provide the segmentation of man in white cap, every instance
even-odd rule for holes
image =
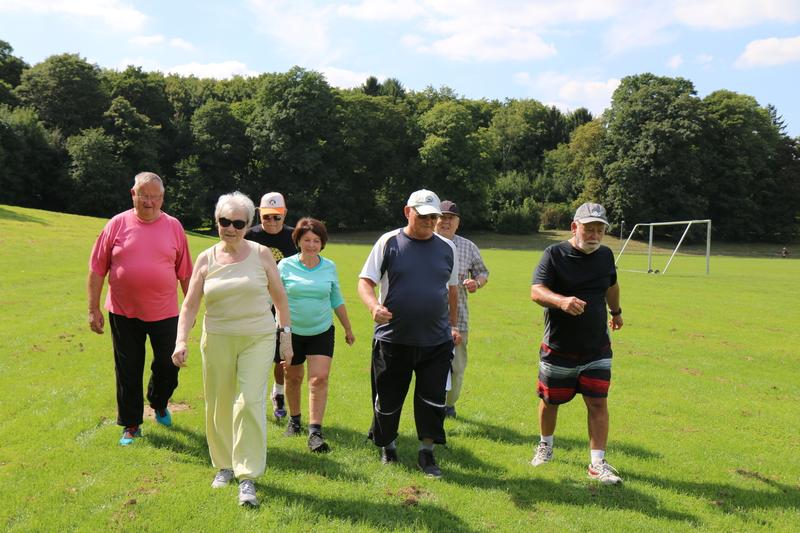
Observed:
[[[282,194],[278,192],[270,192],[262,196],[259,209],[258,208],[261,224],[252,226],[245,236],[246,239],[256,242],[271,249],[276,263],[280,262],[285,257],[289,257],[297,252],[292,236],[293,228],[285,224],[287,209],[285,200]],[[286,417],[284,394],[284,370],[280,363],[279,342],[276,342],[274,358],[274,381],[271,396],[275,418],[279,421]]]
[[[433,456],[433,445],[445,443],[444,418],[446,383],[454,346],[461,341],[457,326],[457,254],[452,242],[434,233],[435,222],[441,214],[439,197],[434,193],[424,189],[412,193],[404,210],[407,226],[383,234],[375,244],[361,271],[358,286],[359,295],[369,310],[375,323],[371,371],[373,408],[374,414],[369,436],[381,450],[381,461],[385,464],[396,463],[398,459],[396,445],[401,411],[413,374],[416,378],[414,398],[414,414],[418,438],[421,442],[417,465],[427,476],[439,478],[442,474]],[[375,295],[375,286],[379,286],[379,296]]]
[[[609,422],[607,398],[611,375],[612,350],[607,322],[611,330],[618,330],[623,326],[620,292],[612,251],[601,243],[608,224],[605,208],[595,203],[585,203],[577,209],[571,225],[572,237],[567,241],[551,245],[545,250],[533,276],[531,291],[531,300],[544,307],[545,331],[541,346],[538,384],[540,441],[531,464],[537,466],[550,462],[553,456],[553,440],[559,405],[570,401],[577,393],[581,394],[587,408],[590,451],[589,477],[605,484],[617,484],[623,482],[618,473],[605,459]]]

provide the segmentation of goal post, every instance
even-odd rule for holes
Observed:
[[[653,238],[653,228],[656,226],[664,226],[687,225],[680,239],[674,249],[662,273],[666,273],[673,259],[677,253],[689,230],[693,224],[706,224],[706,275],[710,273],[711,220],[712,219],[704,219],[702,220],[672,221],[668,222],[637,223],[631,230],[629,235],[616,258],[615,265],[619,262],[629,242],[639,227],[649,227],[648,250],[648,269],[647,273],[658,273],[658,270],[653,270],[652,258]]]

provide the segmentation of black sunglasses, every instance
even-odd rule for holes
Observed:
[[[425,220],[434,220],[438,219],[440,215],[436,214],[431,214],[423,215],[419,213],[415,208],[414,210],[416,213],[418,219]]]
[[[262,220],[267,220],[280,221],[284,218],[280,215],[262,215]]]
[[[221,226],[226,228],[232,225],[238,230],[242,230],[246,226],[247,222],[243,220],[231,220],[223,217],[219,217],[218,221]]]

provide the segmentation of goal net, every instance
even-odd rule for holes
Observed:
[[[619,265],[621,259],[629,244],[637,231],[646,230],[648,235],[647,252],[647,270],[637,270],[625,269],[630,271],[652,273],[657,274],[661,273],[666,274],[670,265],[678,252],[692,226],[705,225],[706,231],[706,244],[705,248],[706,268],[706,274],[710,273],[711,219],[705,219],[703,220],[695,220],[663,222],[639,223],[634,226],[617,256],[615,264]],[[663,226],[686,226],[680,238],[675,245],[664,267],[660,269],[654,263],[654,227],[660,227]]]

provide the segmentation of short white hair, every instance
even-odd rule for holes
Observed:
[[[133,189],[137,191],[140,186],[150,182],[156,182],[160,187],[162,194],[164,191],[164,187],[162,179],[156,174],[152,172],[141,172],[135,176],[134,181]]]
[[[216,205],[214,215],[216,220],[218,220],[221,213],[224,209],[230,207],[234,209],[243,209],[247,214],[247,228],[249,228],[252,223],[255,213],[255,206],[251,199],[246,195],[238,191],[237,191],[220,196]]]

